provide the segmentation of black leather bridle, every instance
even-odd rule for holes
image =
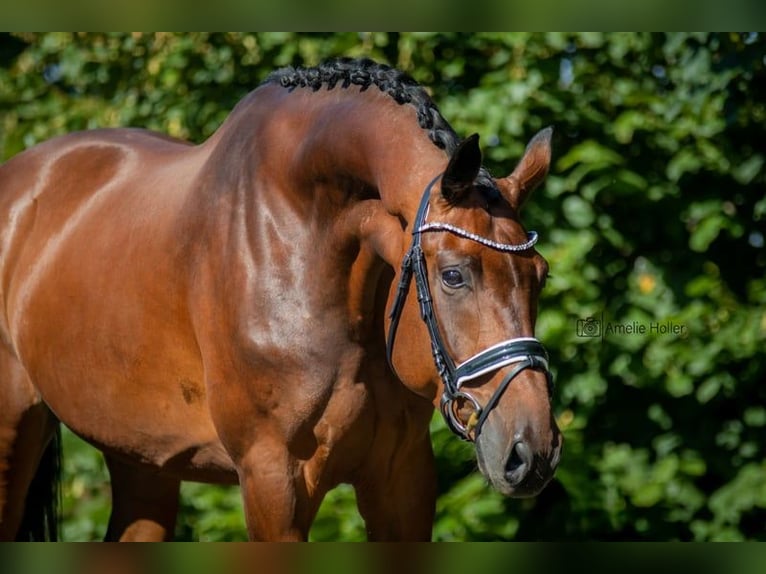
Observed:
[[[553,391],[553,381],[548,364],[548,355],[543,345],[536,338],[528,337],[510,339],[494,345],[459,364],[455,363],[448,353],[439,329],[428,282],[426,262],[421,245],[421,233],[432,231],[447,231],[478,242],[491,248],[507,252],[520,252],[531,248],[537,240],[537,233],[530,232],[526,243],[517,245],[501,244],[448,224],[426,223],[431,189],[441,175],[430,182],[425,189],[413,226],[413,237],[411,245],[403,260],[397,294],[389,316],[391,321],[387,339],[387,359],[392,370],[396,373],[392,358],[397,328],[413,276],[415,280],[421,317],[425,323],[430,337],[434,362],[444,386],[440,405],[440,409],[449,428],[464,440],[471,441],[477,439],[488,416],[515,377],[528,368],[541,371],[546,375],[550,397]],[[510,365],[514,368],[506,375],[483,409],[472,395],[462,390],[462,385],[466,382]],[[464,425],[458,414],[460,400],[469,402],[475,410]]]

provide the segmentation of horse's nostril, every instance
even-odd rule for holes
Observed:
[[[519,453],[518,447],[518,443],[513,446],[513,447],[506,465],[506,472],[513,472],[517,470],[517,469],[525,463]]]
[[[519,485],[527,475],[531,467],[532,459],[532,454],[526,442],[522,441],[518,441],[513,446],[506,464],[505,473],[506,480],[511,484],[515,486]]]

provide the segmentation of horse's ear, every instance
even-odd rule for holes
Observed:
[[[470,191],[481,167],[482,158],[479,143],[479,134],[473,134],[461,142],[453,154],[442,177],[441,190],[444,199],[451,204],[458,204]]]
[[[501,191],[506,200],[516,209],[520,209],[531,193],[545,178],[549,169],[551,158],[551,139],[553,131],[552,127],[547,127],[539,132],[530,140],[524,154],[513,172],[505,179],[506,185],[501,185]]]

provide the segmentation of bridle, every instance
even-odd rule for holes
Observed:
[[[549,398],[553,391],[553,380],[549,369],[547,352],[539,340],[530,336],[505,340],[482,351],[457,365],[447,351],[438,326],[428,281],[426,264],[420,238],[424,232],[442,231],[449,232],[499,251],[514,253],[530,249],[537,242],[537,234],[533,232],[528,233],[528,241],[522,244],[507,244],[499,243],[447,223],[426,223],[431,189],[442,175],[438,175],[426,186],[413,225],[411,245],[403,260],[397,294],[389,316],[391,321],[387,341],[387,359],[392,370],[396,373],[392,358],[397,328],[413,275],[415,280],[421,317],[427,328],[430,337],[434,361],[444,387],[440,404],[440,410],[449,428],[464,440],[471,441],[477,439],[488,416],[515,377],[527,368],[542,371],[547,377]],[[508,373],[483,409],[476,398],[461,389],[466,382],[510,365],[514,368]],[[472,404],[473,412],[465,425],[458,415],[460,399]]]

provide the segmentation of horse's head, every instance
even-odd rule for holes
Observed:
[[[479,467],[495,488],[510,496],[530,496],[539,492],[551,478],[559,460],[563,440],[550,409],[552,386],[545,349],[534,337],[538,299],[548,271],[547,263],[533,248],[537,234],[525,232],[519,220],[519,210],[530,193],[546,176],[550,160],[550,130],[544,130],[532,139],[516,169],[505,179],[491,180],[482,169],[477,135],[463,141],[452,156],[445,171],[425,191],[417,217],[412,225],[413,240],[403,265],[389,333],[389,359],[407,385],[422,394],[434,396],[434,382],[442,379],[435,397],[451,429],[465,439],[475,441]],[[422,349],[430,344],[435,361],[413,357],[412,348]],[[406,329],[410,341],[395,343],[399,316],[403,316],[401,332]],[[419,304],[407,295],[412,277]],[[418,306],[423,324],[416,319]]]

